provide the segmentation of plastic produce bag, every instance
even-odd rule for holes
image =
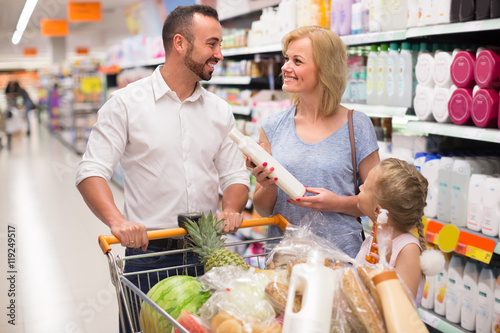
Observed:
[[[286,271],[280,271],[261,273],[255,273],[253,269],[247,270],[233,266],[225,266],[223,267],[215,267],[200,278],[208,287],[209,289],[214,290],[213,294],[201,308],[199,312],[202,319],[210,321],[220,313],[226,313],[243,326],[244,332],[252,332],[257,327],[273,326],[276,316],[276,312],[272,303],[266,294],[265,289],[268,284],[277,281],[282,281],[279,283],[286,283]]]
[[[273,246],[268,255],[266,261],[266,267],[269,269],[284,269],[288,268],[290,264],[305,262],[310,251],[314,249],[320,250],[325,256],[327,265],[334,265],[335,262],[352,263],[356,261],[349,256],[328,240],[315,234],[311,230],[311,224],[318,228],[318,224],[326,223],[322,213],[314,211],[306,215],[301,226],[290,226],[285,230],[284,237],[280,243]]]

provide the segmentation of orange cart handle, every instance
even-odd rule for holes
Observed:
[[[288,221],[279,214],[269,217],[260,218],[247,220],[242,221],[240,228],[245,228],[270,225],[275,225],[279,226],[281,230],[284,230],[290,225]],[[147,232],[149,240],[164,238],[180,237],[186,235],[187,231],[183,228],[179,227],[178,228],[166,229],[149,231]],[[100,235],[98,238],[98,242],[100,247],[104,254],[107,254],[111,249],[110,244],[118,244],[122,242],[116,237],[112,235]]]

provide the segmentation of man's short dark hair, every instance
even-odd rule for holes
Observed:
[[[180,34],[186,38],[191,44],[194,40],[194,37],[191,31],[192,30],[193,18],[194,14],[198,14],[219,20],[217,11],[212,7],[204,5],[193,5],[189,6],[179,6],[169,13],[163,25],[162,33],[163,43],[166,56],[172,51],[173,38],[176,34]]]

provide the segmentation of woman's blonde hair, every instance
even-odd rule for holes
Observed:
[[[338,108],[347,83],[347,50],[345,45],[338,35],[328,29],[318,26],[304,26],[296,29],[288,33],[282,40],[283,55],[287,54],[288,46],[292,41],[306,37],[310,39],[312,43],[313,56],[317,69],[316,75],[319,83],[319,93],[321,112],[325,115],[329,115],[335,112]],[[299,94],[291,94],[292,102],[295,106],[299,104]]]
[[[383,208],[388,210],[392,220],[395,222],[395,226],[403,232],[407,232],[416,227],[418,230],[419,239],[422,250],[426,250],[426,241],[423,232],[423,224],[422,219],[426,202],[428,186],[428,181],[415,167],[404,161],[394,158],[389,158],[384,160],[377,166],[378,176],[375,183],[375,202]]]

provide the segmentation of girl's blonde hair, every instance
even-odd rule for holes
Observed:
[[[318,26],[304,26],[291,31],[282,39],[283,56],[287,53],[288,47],[292,41],[306,37],[310,39],[312,43],[313,56],[317,69],[316,75],[319,83],[318,87],[321,112],[325,115],[329,115],[335,112],[338,108],[347,83],[347,50],[345,45],[338,35],[328,29]],[[298,106],[299,102],[299,94],[291,94],[292,104]]]
[[[424,226],[422,220],[424,208],[426,204],[428,185],[427,179],[413,166],[404,161],[393,158],[389,158],[380,162],[378,166],[378,176],[375,183],[375,189],[374,193],[376,203],[383,208],[388,210],[392,220],[395,222],[395,226],[403,232],[407,232],[416,227],[418,230],[419,239],[422,250],[426,249],[426,241],[423,232]]]

